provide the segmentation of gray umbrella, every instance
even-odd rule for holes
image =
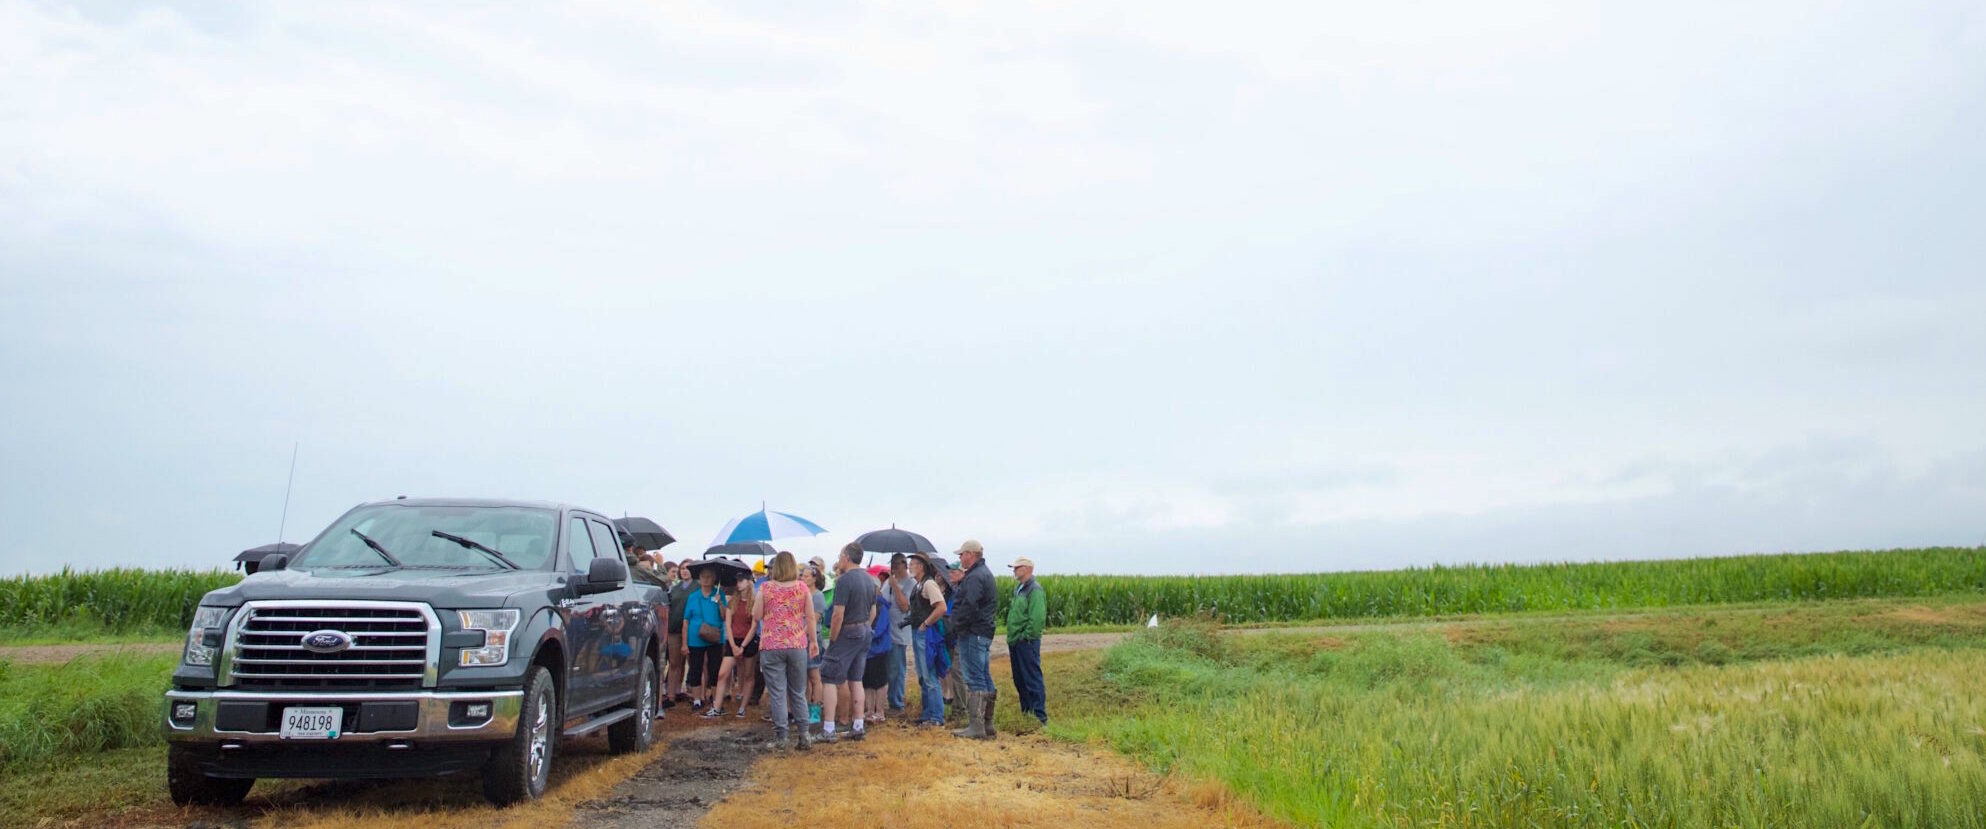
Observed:
[[[855,541],[867,553],[902,553],[906,554],[919,553],[933,554],[937,552],[935,547],[925,536],[911,531],[898,529],[893,525],[888,529],[872,531],[859,536]]]
[[[234,559],[239,569],[244,569],[251,574],[257,571],[262,560],[268,556],[276,554],[292,555],[302,547],[298,544],[283,542],[277,542],[248,549],[239,553]]]
[[[713,546],[707,549],[703,555],[703,559],[710,559],[714,557],[739,557],[751,555],[765,557],[775,555],[778,551],[767,542],[759,541],[737,542]]]
[[[645,517],[625,517],[613,520],[613,524],[626,541],[648,550],[657,550],[677,540],[670,533],[654,521]]]

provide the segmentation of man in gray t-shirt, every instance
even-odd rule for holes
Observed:
[[[830,640],[821,670],[823,693],[822,742],[836,742],[835,723],[844,711],[848,712],[852,739],[863,740],[864,730],[861,679],[866,668],[870,631],[879,609],[877,581],[860,568],[863,551],[859,545],[852,543],[844,547],[836,563],[837,574],[830,616]]]

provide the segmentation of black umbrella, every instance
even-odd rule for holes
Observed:
[[[645,517],[625,517],[612,522],[625,541],[650,551],[657,550],[676,541],[673,535],[654,521]]]
[[[778,551],[769,543],[762,541],[736,542],[713,546],[707,549],[703,555],[706,560],[715,557],[740,557],[750,555],[765,557],[775,555]]]
[[[277,554],[290,555],[294,554],[302,545],[284,542],[277,542],[248,549],[239,553],[234,559],[239,569],[244,569],[251,574],[257,571],[262,560],[268,556]]]
[[[730,588],[740,577],[748,579],[752,577],[752,569],[740,561],[727,558],[709,558],[704,560],[692,562],[688,565],[693,577],[699,577],[704,569],[716,568],[718,585]]]
[[[893,525],[890,529],[871,531],[858,537],[855,542],[867,553],[901,553],[908,554],[917,553],[936,554],[936,548],[925,536],[911,531],[898,529]]]

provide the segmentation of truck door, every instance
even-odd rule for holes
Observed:
[[[632,692],[638,673],[646,621],[651,617],[641,599],[641,591],[631,576],[621,589],[598,596],[603,605],[601,612],[602,622],[601,656],[596,677],[603,701],[617,703]],[[617,534],[607,522],[589,516],[588,523],[592,531],[597,556],[624,559],[624,554]]]
[[[566,717],[577,716],[595,711],[603,694],[597,673],[603,632],[601,611],[614,597],[613,593],[585,595],[576,588],[584,580],[597,551],[585,516],[574,514],[569,517],[564,536],[572,572],[568,580],[572,587],[568,620],[567,643],[571,649],[566,687]]]

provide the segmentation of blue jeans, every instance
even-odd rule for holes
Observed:
[[[931,650],[926,646],[923,635],[919,633],[912,637],[913,654],[916,662],[921,701],[920,721],[942,723],[944,719],[944,692],[942,682],[937,673]]]
[[[963,680],[968,691],[991,693],[995,691],[990,672],[990,637],[962,633],[958,636],[960,661],[959,667],[963,669]]]
[[[901,709],[905,707],[906,677],[906,645],[892,643],[890,652],[889,679],[887,700],[890,708]]]
[[[1044,725],[1049,721],[1045,705],[1045,684],[1040,662],[1040,649],[1041,643],[1039,639],[1029,639],[1008,642],[1011,670],[1020,708],[1023,712],[1035,715]]]

